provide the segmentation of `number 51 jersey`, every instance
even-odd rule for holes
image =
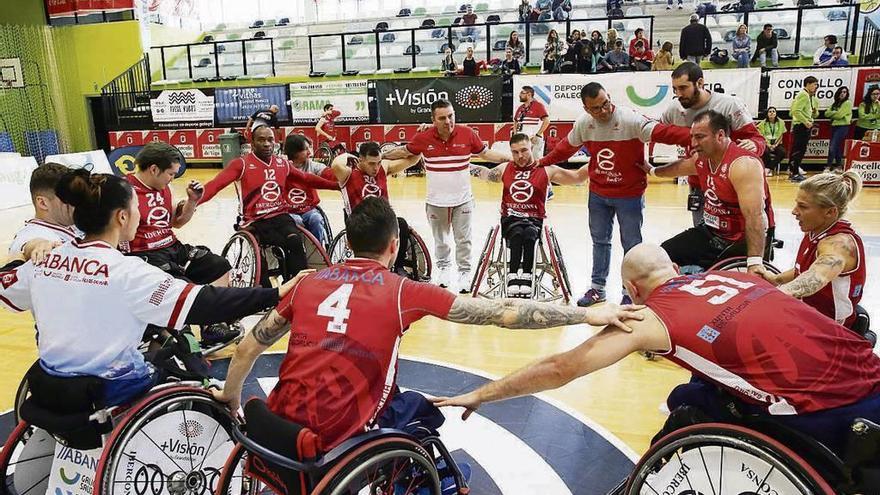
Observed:
[[[880,360],[866,340],[802,302],[783,293],[763,279],[748,274],[724,271],[713,271],[700,274],[673,278],[652,292],[645,303],[665,325],[672,346],[665,357],[698,375],[718,385],[747,402],[761,404],[773,415],[805,414],[851,404],[880,391]]]
[[[354,258],[306,276],[280,303],[276,311],[292,324],[288,349],[279,371],[279,381],[267,400],[272,412],[312,429],[319,436],[319,448],[325,452],[354,435],[371,429],[395,390],[397,355],[400,338],[411,324],[427,315],[446,318],[455,297],[452,293],[431,284],[417,283],[396,275],[374,260]]]

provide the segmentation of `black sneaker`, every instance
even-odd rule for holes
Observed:
[[[799,174],[794,174],[796,175],[790,175],[789,177],[789,181],[795,183],[799,183],[805,180],[806,179],[803,175]]]
[[[201,333],[201,343],[203,347],[213,346],[214,345],[227,343],[233,340],[241,334],[241,329],[239,325],[234,324],[231,326],[226,323],[216,323],[202,328]]]

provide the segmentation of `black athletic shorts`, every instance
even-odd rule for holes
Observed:
[[[213,253],[207,248],[203,246],[192,246],[178,241],[170,246],[162,249],[133,253],[129,254],[140,257],[148,263],[159,268],[177,278],[187,280],[196,284],[204,285],[212,283],[229,271],[231,267],[226,259]]]

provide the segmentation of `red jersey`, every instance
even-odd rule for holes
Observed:
[[[349,214],[356,207],[367,197],[378,197],[389,200],[387,181],[387,175],[384,167],[380,166],[375,177],[368,175],[355,166],[352,166],[352,171],[345,183],[340,186],[343,198],[345,211]]]
[[[852,227],[851,223],[845,220],[839,220],[823,232],[817,235],[806,233],[798,249],[794,272],[798,275],[808,270],[817,257],[818,244],[824,239],[839,234],[846,234],[851,236],[857,245],[858,255],[856,267],[852,271],[843,272],[814,295],[803,298],[803,301],[825,315],[850,328],[855,318],[855,308],[861,299],[866,278],[865,255],[863,243],[859,235]]]
[[[516,111],[514,115],[515,132],[523,132],[530,136],[534,136],[540,128],[542,123],[542,119],[549,116],[547,109],[541,102],[533,100],[530,104],[521,104]]]
[[[296,214],[303,214],[315,208],[320,201],[316,189],[339,190],[339,186],[337,181],[328,178],[323,174],[328,173],[332,178],[332,171],[328,168],[319,176],[305,172],[291,165],[290,171],[285,184],[286,195],[290,206],[288,212]]]
[[[426,204],[439,207],[456,207],[472,200],[471,177],[469,172],[471,155],[482,153],[487,147],[474,130],[464,125],[456,125],[447,140],[443,141],[435,126],[416,134],[406,147],[411,154],[420,154],[424,157],[427,183]]]
[[[807,305],[783,293],[762,278],[744,273],[725,271],[713,271],[673,278],[652,292],[644,303],[660,318],[668,333],[671,347],[665,357],[749,403],[765,406],[771,415],[804,414],[848,405],[880,392],[880,360],[866,340]]]
[[[120,244],[120,251],[134,253],[165,248],[176,243],[177,239],[172,229],[172,222],[175,208],[170,187],[166,186],[163,190],[156,190],[148,186],[138,179],[135,174],[128,174],[125,178],[132,186],[137,197],[140,216],[140,221],[135,236],[131,241]]]
[[[329,115],[323,117],[324,123],[321,129],[326,133],[335,138],[336,136],[335,123],[335,119],[341,115],[341,112],[337,110],[333,110]],[[338,144],[338,140],[330,140],[322,135],[318,135],[318,144],[326,142],[332,147]]]
[[[213,179],[205,185],[205,191],[200,203],[204,203],[210,200],[222,189],[235,181],[239,202],[239,211],[241,218],[241,226],[245,227],[254,221],[273,217],[287,212],[290,206],[284,193],[284,187],[291,168],[286,159],[273,155],[267,164],[252,152],[244,156],[233,160]]]
[[[706,159],[697,159],[696,164],[697,173],[703,193],[703,216],[705,224],[714,234],[731,241],[739,241],[745,237],[745,220],[740,207],[737,193],[729,177],[730,167],[735,160],[744,156],[758,159],[750,152],[731,142],[724,154],[721,162],[714,171]],[[768,184],[765,177],[763,183],[765,201],[764,210],[769,228],[775,225]]]
[[[269,409],[289,420],[310,427],[318,436],[321,450],[326,452],[348,438],[372,428],[395,388],[397,357],[400,338],[412,323],[430,314],[445,319],[455,298],[452,293],[431,284],[413,282],[397,275],[373,260],[354,258],[306,276],[279,304],[277,311],[292,324],[287,353],[279,369],[279,380],[268,399]]]
[[[512,216],[540,218],[546,218],[545,206],[549,181],[545,167],[538,167],[536,162],[528,168],[516,168],[512,162],[508,162],[502,176],[503,193],[502,191],[501,213],[502,217]]]

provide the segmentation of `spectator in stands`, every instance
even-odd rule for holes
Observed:
[[[766,118],[757,125],[758,130],[764,138],[767,144],[763,154],[762,159],[766,169],[766,176],[772,176],[786,156],[786,151],[782,143],[783,137],[787,129],[784,121],[778,118],[778,113],[776,108],[771,106],[767,110]]]
[[[536,9],[538,12],[538,20],[549,20],[552,14],[551,11],[552,4],[552,0],[536,0]]]
[[[629,43],[628,53],[631,58],[635,57],[636,51],[636,44],[640,41],[642,42],[645,48],[650,49],[650,43],[644,36],[644,28],[637,28],[634,33],[634,37]]]
[[[590,42],[592,46],[592,64],[593,72],[601,70],[605,64],[604,59],[607,52],[607,49],[605,41],[602,37],[601,31],[593,30],[590,36]]]
[[[518,13],[520,22],[525,22],[531,20],[533,13],[537,11],[530,5],[529,0],[522,0],[518,8]]]
[[[622,9],[623,4],[623,0],[606,0],[606,12],[608,17],[613,18],[619,18],[624,17],[624,13]]]
[[[651,70],[651,67],[654,60],[654,54],[652,50],[646,49],[644,40],[640,40],[636,42],[635,48],[635,52],[631,59],[632,68],[637,71],[647,71]]]
[[[554,29],[549,32],[544,48],[543,73],[555,73],[559,72],[559,65],[562,61],[562,57],[566,50],[565,43],[559,39],[557,31]]]
[[[513,57],[513,51],[508,47],[505,52],[505,60],[501,62],[500,72],[502,75],[508,77],[517,74],[521,74],[521,67],[519,61]]]
[[[707,27],[699,22],[699,16],[696,14],[692,14],[688,25],[681,29],[679,49],[680,58],[695,63],[699,65],[702,59],[710,54],[712,47],[712,37]]]
[[[579,36],[579,40],[575,45],[577,65],[577,72],[583,74],[594,72],[593,59],[593,45],[590,40],[583,31]]]
[[[843,56],[843,50],[841,46],[837,46],[833,48],[831,57],[824,61],[819,63],[818,66],[825,67],[849,66],[847,58]]]
[[[477,40],[477,31],[474,26],[477,22],[477,15],[473,11],[472,5],[467,5],[466,12],[462,17],[462,23],[465,27],[464,32],[464,37],[470,37],[472,42]]]
[[[667,5],[666,10],[668,10],[672,9],[673,4],[673,0],[667,0]],[[680,11],[683,7],[683,3],[682,0],[678,0],[678,8]]]
[[[607,51],[613,50],[614,47],[617,40],[620,39],[617,30],[613,28],[609,28],[606,32],[606,46],[608,47]]]
[[[447,46],[444,50],[444,56],[441,62],[441,70],[445,75],[450,76],[455,76],[457,69],[457,65],[454,59],[451,48]]]
[[[832,34],[824,36],[824,45],[818,48],[814,55],[813,62],[814,60],[814,65],[819,65],[832,57],[834,49],[837,46],[838,40],[836,36]],[[845,59],[848,56],[844,50],[840,56]]]
[[[674,47],[672,41],[665,41],[656,55],[651,66],[651,70],[659,71],[664,70],[673,70],[675,65],[672,51]]]
[[[468,45],[466,52],[466,56],[462,62],[462,68],[461,75],[466,76],[479,76],[482,68],[481,66],[484,62],[478,62],[474,57],[474,48]]]
[[[880,86],[876,85],[871,85],[864,96],[863,100],[858,107],[858,118],[856,123],[854,139],[860,139],[864,138],[867,132],[880,130],[880,100]]]
[[[767,56],[770,56],[772,67],[778,67],[779,54],[778,53],[778,39],[772,25],[768,23],[763,26],[763,30],[756,38],[756,49],[751,61],[753,62],[758,59],[762,68],[766,67]]]
[[[627,53],[623,51],[623,41],[619,39],[615,41],[613,50],[606,55],[605,60],[615,71],[625,69],[629,67],[629,57]]]
[[[811,130],[814,125],[814,119],[818,117],[819,100],[815,95],[818,89],[818,79],[813,76],[807,76],[803,82],[803,90],[795,97],[790,110],[790,114],[792,118],[792,146],[789,171],[789,180],[793,182],[802,182],[805,178],[801,172],[800,166],[805,155],[810,137]]]
[[[551,8],[552,10],[553,19],[558,21],[567,20],[569,19],[572,8],[571,0],[553,0]]]
[[[849,91],[847,87],[842,86],[835,91],[833,103],[829,108],[825,110],[825,117],[831,120],[831,138],[829,146],[829,151],[825,171],[837,170],[841,167],[843,159],[843,149],[844,141],[849,132],[852,119],[852,103],[849,99]]]
[[[751,40],[748,33],[748,27],[744,24],[740,24],[731,43],[732,47],[732,54],[737,63],[737,68],[746,68],[750,66],[751,52]]]
[[[506,49],[512,50],[513,58],[519,61],[524,55],[525,48],[523,42],[519,39],[518,32],[514,30],[510,34],[506,45]]]

